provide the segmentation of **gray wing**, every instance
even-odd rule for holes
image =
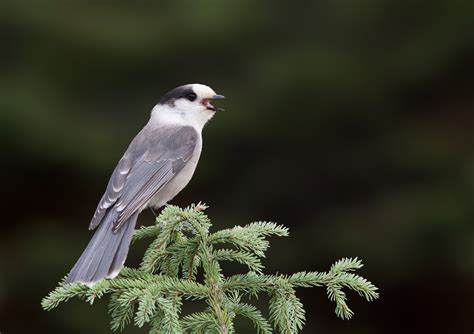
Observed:
[[[160,127],[152,130],[147,125],[134,139],[115,169],[110,179],[106,190],[99,204],[88,228],[92,229],[98,226],[107,212],[113,211],[116,216],[114,226],[115,231],[132,215],[139,210],[182,169],[192,156],[198,139],[198,134],[193,127]]]

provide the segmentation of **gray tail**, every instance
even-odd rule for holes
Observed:
[[[128,253],[129,247],[138,215],[137,211],[115,233],[113,230],[113,223],[115,220],[112,214],[107,215],[97,229],[91,240],[79,259],[76,263],[67,277],[66,282],[81,282],[89,285],[94,283],[103,278],[112,278],[116,276],[122,268]]]

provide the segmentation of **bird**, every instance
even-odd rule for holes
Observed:
[[[138,216],[145,208],[157,209],[163,206],[177,195],[188,183],[194,174],[202,149],[202,129],[215,113],[225,110],[212,105],[211,101],[223,99],[223,95],[216,94],[211,87],[201,84],[189,84],[173,88],[163,96],[152,110],[148,122],[132,141],[115,168],[89,225],[90,230],[97,229],[87,246],[65,279],[66,283],[78,282],[91,286],[103,278],[111,279],[117,276],[124,265]]]

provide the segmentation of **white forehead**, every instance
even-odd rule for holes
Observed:
[[[208,86],[201,84],[192,84],[190,85],[192,89],[199,97],[204,98],[210,98],[214,96],[216,94],[214,90]]]

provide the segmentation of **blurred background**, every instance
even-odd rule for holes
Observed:
[[[0,2],[0,111],[2,155],[2,229],[0,244],[0,333],[109,333],[106,298],[92,307],[76,299],[48,313],[41,310],[40,301],[72,267],[90,239],[88,224],[112,171],[131,139],[146,124],[151,108],[167,90],[182,84],[197,82],[209,85],[228,98],[220,104],[227,112],[219,114],[204,128],[204,151],[193,181],[172,203],[183,206],[200,201],[206,202],[215,229],[267,219],[290,227],[290,238],[273,238],[266,263],[268,273],[326,269],[340,257],[360,257],[366,265],[360,272],[380,288],[381,298],[369,304],[350,292],[349,304],[356,313],[352,321],[338,320],[323,288],[298,290],[308,315],[304,333],[470,333],[474,328],[474,5],[473,1],[324,0],[303,2],[234,0],[228,1],[17,1]],[[147,243],[133,245],[127,264],[136,266]],[[140,216],[140,224],[152,224],[153,216],[148,211]],[[242,319],[237,332],[251,332],[251,324]],[[145,333],[129,326],[124,333]]]

